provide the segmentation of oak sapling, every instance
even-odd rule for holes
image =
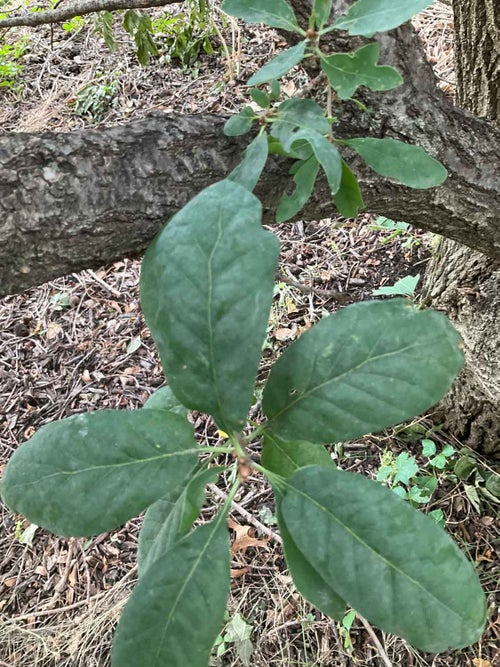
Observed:
[[[261,111],[248,107],[227,122],[226,133],[237,135],[258,128],[238,166],[226,179],[202,191],[171,219],[146,252],[141,270],[141,304],[170,385],[153,395],[141,410],[94,412],[47,425],[13,454],[4,474],[2,493],[5,503],[35,523],[63,535],[88,535],[110,530],[146,509],[138,550],[139,581],[120,619],[112,653],[112,667],[206,667],[223,622],[230,580],[229,541],[225,518],[239,486],[238,465],[264,473],[275,491],[277,517],[287,563],[298,590],[322,612],[340,621],[349,605],[383,630],[400,635],[421,650],[435,652],[462,647],[479,640],[485,623],[485,598],[473,567],[444,530],[380,483],[336,468],[324,445],[365,435],[403,421],[430,408],[446,393],[463,362],[458,335],[442,313],[419,309],[404,298],[350,305],[324,318],[288,347],[272,368],[262,398],[263,419],[257,426],[248,420],[272,300],[279,249],[278,238],[261,227],[262,206],[253,192],[270,152],[291,158],[294,191],[283,195],[277,214],[280,221],[294,217],[310,197],[319,171],[323,170],[331,189],[332,201],[342,215],[353,216],[364,206],[356,178],[340,153],[346,144],[377,171],[417,189],[437,186],[447,177],[444,167],[420,148],[390,139],[363,137],[336,139],[334,121],[312,99],[281,99],[276,79],[304,58],[317,58],[331,87],[343,98],[353,96],[360,85],[382,91],[402,81],[394,69],[378,64],[377,44],[352,53],[323,55],[320,38],[335,28],[358,34],[396,28],[429,2],[409,0],[397,11],[392,0],[357,0],[346,15],[328,26],[332,0],[315,0],[308,32],[300,26],[287,0],[225,0],[223,9],[234,16],[299,33],[299,45],[276,57],[251,78],[253,86],[269,82],[269,90],[251,94]],[[205,487],[221,471],[211,463],[219,453],[234,453],[231,476],[235,481],[222,508],[210,522],[194,527],[205,496]],[[198,445],[187,417],[188,410],[205,411],[228,436],[228,446]],[[249,459],[247,445],[262,438],[261,462]]]

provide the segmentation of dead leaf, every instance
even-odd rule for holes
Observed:
[[[86,384],[92,382],[92,377],[91,379],[90,373],[88,369],[85,369],[82,374],[81,377],[82,381]]]
[[[278,328],[274,333],[274,337],[279,341],[284,341],[294,337],[295,333],[292,329],[286,328]]]
[[[472,662],[473,662],[474,667],[492,667],[492,665],[490,661],[485,659],[478,658],[474,658]]]
[[[260,548],[267,548],[268,543],[270,538],[254,538],[254,529],[250,526],[243,526],[237,523],[230,518],[227,521],[229,528],[234,531],[236,535],[235,539],[231,547],[231,551],[234,555],[238,553],[242,553],[244,554],[249,547]]]
[[[51,322],[48,326],[46,331],[46,335],[49,340],[52,340],[58,337],[60,332],[62,331],[62,328],[60,324],[56,322]]]
[[[242,567],[244,568],[232,569],[230,571],[230,577],[234,579],[239,578],[250,572],[250,568],[246,567]]]

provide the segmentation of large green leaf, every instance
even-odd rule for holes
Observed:
[[[381,66],[377,65],[381,45],[375,42],[363,46],[351,53],[337,53],[322,57],[321,64],[323,70],[327,76],[331,86],[336,90],[341,99],[351,98],[358,87],[363,86],[375,91],[384,91],[397,87],[403,83],[403,79],[397,70],[389,66]]]
[[[248,85],[257,85],[284,76],[288,71],[302,60],[304,56],[306,46],[306,42],[302,41],[296,45],[280,53],[272,59],[252,76],[248,81]]]
[[[264,133],[258,135],[245,149],[243,161],[227,176],[228,180],[238,183],[250,191],[254,189],[266,164],[268,153],[268,146],[267,135]]]
[[[155,564],[144,573],[124,609],[115,637],[112,653],[112,667],[207,667],[213,644],[222,624],[230,585],[229,537],[224,519],[219,516],[215,521],[197,528],[165,553]]]
[[[446,533],[430,519],[382,486],[357,474],[315,466],[298,470],[292,479],[281,505],[283,518],[294,541],[310,563],[347,602],[370,621],[386,631],[402,636],[413,645],[424,651],[439,652],[468,645],[480,639],[484,626],[486,606],[484,595],[473,567]]]
[[[186,417],[188,413],[187,408],[179,402],[173,393],[171,387],[167,385],[162,387],[157,390],[148,398],[143,407],[143,409],[149,409],[166,410]]]
[[[291,478],[299,468],[311,465],[334,466],[333,462],[328,451],[323,446],[304,441],[285,440],[270,432],[265,432],[261,460],[263,466],[268,470],[285,478]]]
[[[340,187],[334,197],[335,205],[341,215],[347,218],[352,218],[357,216],[360,209],[364,209],[364,204],[357,179],[344,160],[342,160],[342,175]]]
[[[426,153],[422,148],[392,139],[361,138],[342,141],[359,153],[369,166],[375,171],[383,176],[392,178],[412,188],[423,189],[437,186],[443,183],[447,177],[447,171],[441,163]]]
[[[141,577],[147,569],[182,537],[188,533],[199,513],[205,499],[206,483],[215,482],[219,473],[222,468],[211,468],[201,470],[175,490],[149,507],[145,515],[139,536],[139,540],[137,560],[139,576]]]
[[[2,496],[7,505],[36,523],[59,535],[86,536],[110,530],[130,519],[182,482],[194,467],[197,460],[193,428],[184,417],[165,410],[148,409],[128,412],[108,410],[78,415],[42,427],[29,441],[18,448],[7,465],[2,484]]]
[[[276,512],[286,561],[297,589],[307,600],[323,613],[338,620],[342,617],[345,610],[345,603],[312,566],[306,559],[293,540],[282,517],[281,510],[282,495],[278,488],[274,488],[276,503]],[[267,469],[286,478],[291,478],[296,471],[301,467],[313,464],[329,467],[334,465],[329,453],[324,447],[306,442],[297,442],[285,441],[271,433],[265,433],[262,454],[262,465]]]
[[[326,615],[338,621],[342,618],[345,612],[346,603],[335,590],[308,561],[293,539],[282,517],[281,504],[281,493],[275,489],[276,511],[280,532],[283,542],[283,549],[286,562],[295,585],[300,594],[320,611]]]
[[[280,223],[288,220],[298,213],[309,199],[313,191],[319,168],[319,164],[314,155],[308,159],[300,163],[294,174],[294,181],[296,185],[294,192],[290,195],[284,194],[280,200],[276,214],[276,222]]]
[[[377,32],[391,30],[411,19],[416,14],[432,4],[433,0],[406,0],[399,2],[392,0],[359,0],[351,6],[347,14],[336,21],[334,25],[338,29],[346,30],[352,35],[361,35],[370,36]]]
[[[279,28],[290,31],[303,33],[298,24],[293,10],[286,0],[252,0],[224,0],[222,7],[223,11],[230,15],[240,18],[250,23],[264,23],[272,27]]]
[[[177,397],[186,407],[212,414],[220,428],[229,433],[242,428],[250,405],[273,294],[274,276],[279,250],[278,239],[260,227],[261,206],[257,198],[240,185],[226,180],[204,190],[187,204],[170,222],[150,246],[143,261],[141,275],[141,301],[146,320],[156,342],[169,383]]]
[[[289,346],[273,367],[263,397],[263,410],[270,420],[272,431],[286,439],[301,439],[313,442],[338,442],[379,430],[412,417],[428,409],[444,395],[462,364],[463,356],[459,349],[459,336],[447,319],[440,313],[430,310],[419,310],[405,300],[394,299],[386,301],[363,302],[348,306],[321,321]]]
[[[331,12],[332,6],[332,0],[314,0],[314,6],[313,11],[315,22],[317,29],[320,30],[328,20]]]

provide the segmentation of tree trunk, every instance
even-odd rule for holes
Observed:
[[[464,369],[439,407],[436,417],[461,441],[476,449],[493,456],[500,453],[500,308],[500,265],[486,256],[448,239],[443,239],[426,277],[425,289],[434,307],[444,309],[462,336],[466,361]],[[457,104],[479,116],[485,117],[498,125],[500,118],[499,82],[500,78],[500,55],[498,51],[500,14],[494,7],[496,0],[454,0],[457,85]]]

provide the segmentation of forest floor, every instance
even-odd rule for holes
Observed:
[[[331,667],[343,666],[498,667],[498,559],[499,545],[498,506],[483,486],[492,464],[470,451],[475,468],[466,484],[453,473],[454,464],[464,454],[464,446],[434,425],[430,413],[385,433],[330,447],[338,466],[375,478],[380,465],[406,451],[415,457],[420,470],[438,476],[438,487],[430,502],[420,507],[423,512],[441,510],[446,527],[476,566],[489,597],[489,619],[483,639],[473,647],[436,656],[420,653],[401,640],[374,629],[361,618],[346,618],[343,626],[322,615],[298,595],[284,563],[271,490],[263,477],[253,474],[240,489],[231,515],[232,553],[232,585],[222,643],[213,655],[212,665]],[[138,289],[140,262],[126,258],[108,267],[70,275],[0,301],[0,473],[15,449],[45,423],[83,411],[107,408],[139,408],[164,379],[154,345],[141,314]],[[284,43],[274,32],[222,23],[216,5],[213,9],[217,31],[210,22],[203,27],[215,48],[213,55],[202,52],[189,63],[168,62],[168,48],[146,68],[138,64],[130,37],[117,26],[117,51],[108,51],[89,19],[66,26],[10,30],[4,39],[12,46],[22,44],[21,54],[14,58],[0,37],[0,133],[55,131],[128,122],[152,111],[233,113],[249,101],[245,80]],[[141,517],[112,532],[89,539],[58,538],[0,506],[0,667],[107,667],[112,633],[136,578],[135,560]],[[366,214],[353,221],[336,218],[272,227],[282,244],[281,262],[259,379],[284,347],[324,315],[340,307],[334,295],[343,291],[348,303],[371,298],[374,290],[409,275],[423,274],[432,252],[432,237],[414,229],[397,226]],[[450,7],[438,2],[414,21],[444,91],[453,96],[453,19]],[[422,439],[431,437],[440,452],[447,444],[455,449],[443,469],[433,468],[422,452]],[[218,445],[223,437],[205,415],[191,414],[199,438]],[[201,520],[210,519],[227,492],[223,479],[209,489]],[[283,88],[289,96],[307,83],[307,74],[297,67]],[[8,11],[20,3],[7,2],[0,10]],[[150,12],[160,20],[164,9]],[[185,48],[196,50],[193,39]]]

